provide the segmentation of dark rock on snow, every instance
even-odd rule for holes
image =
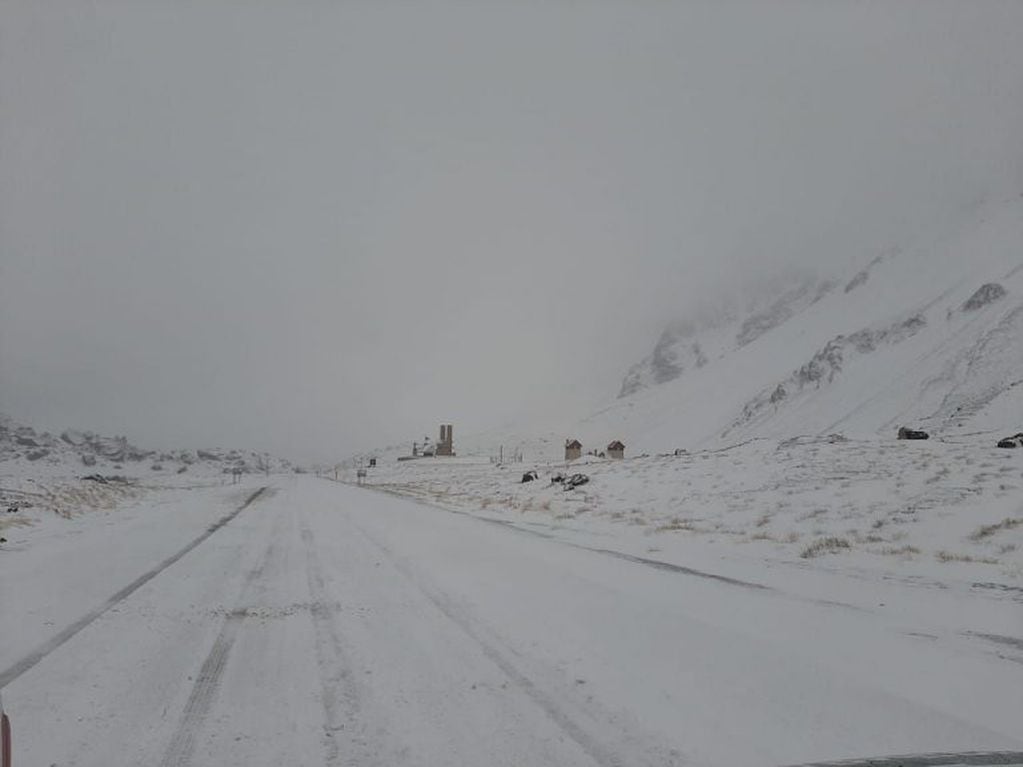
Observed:
[[[576,473],[567,478],[563,482],[563,486],[565,490],[573,489],[573,488],[587,484],[589,482],[589,478],[586,474]]]
[[[995,283],[988,283],[981,286],[962,306],[963,311],[974,311],[988,305],[1008,294],[1006,290],[1002,285]]]
[[[996,444],[1000,448],[1023,448],[1023,432],[1022,432],[1003,439]]]
[[[910,429],[906,427],[900,427],[898,431],[898,439],[903,440],[925,440],[929,439],[929,435],[927,432]]]

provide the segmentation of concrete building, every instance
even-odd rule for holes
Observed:
[[[614,459],[623,459],[624,455],[625,445],[620,441],[616,440],[607,445],[607,457]]]
[[[440,424],[440,437],[436,445],[435,456],[441,456],[450,457],[455,455],[453,448],[453,426],[450,424]]]
[[[566,440],[565,447],[565,460],[569,461],[577,459],[581,457],[582,443],[576,439],[572,439],[570,440]]]

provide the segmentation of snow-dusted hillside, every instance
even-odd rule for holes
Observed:
[[[952,441],[851,440],[835,436],[752,441],[729,448],[611,460],[585,456],[568,464],[525,460],[520,464],[493,464],[482,458],[430,459],[408,462],[382,462],[361,481],[366,486],[557,536],[594,536],[602,546],[629,546],[636,555],[671,552],[682,562],[693,556],[738,558],[747,561],[781,561],[802,566],[821,557],[820,566],[853,566],[861,573],[899,571],[948,582],[961,578],[1015,582],[1023,577],[1023,518],[1020,514],[1019,494],[1023,472],[1018,453],[968,438]],[[585,472],[590,481],[569,491],[554,476]],[[537,480],[522,482],[524,473],[535,469]],[[341,479],[355,482],[354,472],[346,470]]]
[[[799,276],[740,311],[729,307],[712,317],[671,324],[659,337],[652,354],[629,370],[620,395],[595,415],[542,429],[500,430],[455,442],[460,458],[397,463],[387,451],[361,481],[369,486],[550,535],[594,536],[599,547],[631,545],[636,557],[655,551],[688,562],[695,556],[749,557],[759,565],[778,560],[802,568],[815,559],[884,577],[893,570],[946,583],[964,575],[971,584],[990,583],[1017,593],[1023,528],[1018,496],[1023,451],[996,448],[997,437],[1023,432],[1023,195],[974,209],[968,223],[916,244],[866,256],[846,274]],[[566,464],[562,445],[568,436],[582,440],[584,452],[602,451],[613,438],[626,442],[626,461],[584,456]],[[899,425],[925,428],[936,438],[928,442],[896,442]],[[589,482],[566,493],[556,474],[587,473]],[[497,444],[504,445],[503,462],[495,462]]]
[[[0,415],[0,465],[7,462],[23,462],[43,467],[88,472],[92,466],[103,470],[143,469],[150,472],[186,472],[192,466],[229,473],[235,469],[245,473],[268,470],[272,472],[289,471],[293,468],[290,462],[264,453],[234,449],[209,448],[194,450],[157,451],[140,448],[132,444],[123,436],[105,436],[89,431],[65,430],[58,436],[23,425],[4,415]]]
[[[213,448],[194,450],[155,451],[139,448],[123,437],[110,437],[67,429],[57,436],[18,423],[9,417],[0,415],[0,533],[10,528],[33,524],[54,514],[67,518],[81,511],[114,508],[150,489],[200,486],[235,481],[235,474],[291,473],[296,469],[290,462],[265,453]],[[18,511],[6,514],[8,508]]]
[[[814,273],[800,272],[780,275],[770,282],[764,290],[743,298],[723,297],[713,311],[703,310],[694,317],[673,321],[664,329],[650,355],[631,367],[623,380],[618,397],[623,398],[657,385],[674,381],[689,371],[702,368],[712,360],[750,343],[791,318],[829,293],[835,287],[832,281],[819,279]]]
[[[753,437],[787,438],[794,435],[839,432],[853,437],[891,436],[900,424],[919,426],[940,435],[1023,431],[1023,250],[1023,195],[981,205],[959,229],[879,256],[869,253],[853,272],[797,281],[758,309],[720,322],[672,324],[659,338],[652,354],[627,372],[618,400],[579,423],[576,434],[587,447],[601,446],[613,438],[623,439],[634,453],[730,443]]]

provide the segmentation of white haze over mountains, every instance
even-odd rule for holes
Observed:
[[[593,442],[609,433],[632,442],[638,452],[726,444],[759,437],[784,439],[797,435],[841,435],[862,439],[893,438],[899,426],[922,427],[939,437],[957,440],[967,437],[987,445],[1023,429],[1023,249],[1023,194],[989,199],[956,231],[877,258],[842,279],[796,281],[770,301],[745,307],[746,311],[688,323],[673,323],[662,333],[652,353],[629,369],[617,402],[577,425],[573,432]]]
[[[159,449],[198,444],[242,445],[307,460],[336,458],[359,449],[430,434],[441,421],[456,423],[456,436],[555,412],[581,414],[615,397],[628,367],[648,353],[665,325],[770,302],[792,273],[815,282],[853,275],[876,257],[945,241],[991,203],[1023,192],[1023,4],[1016,2],[503,3],[37,2],[9,0],[0,6],[0,410],[42,429],[80,428],[120,434]],[[970,259],[969,252],[943,247],[934,258]]]

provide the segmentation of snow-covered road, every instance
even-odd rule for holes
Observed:
[[[258,486],[177,491],[158,504],[105,523],[86,522],[0,557],[0,685],[14,727],[16,765],[553,765],[783,764],[886,754],[1023,749],[1023,665],[1015,653],[995,654],[914,631],[911,619],[791,593],[725,572],[689,571],[575,547],[536,533],[310,477],[270,478],[261,494]],[[1010,598],[1005,610],[1023,608]]]

